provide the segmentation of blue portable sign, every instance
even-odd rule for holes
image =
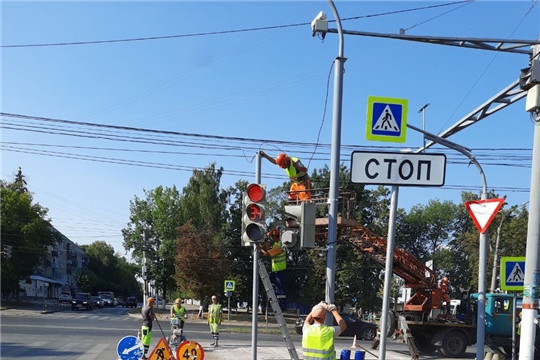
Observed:
[[[119,359],[124,360],[140,360],[143,355],[144,349],[143,351],[143,346],[141,342],[137,337],[133,336],[126,336],[120,340],[117,346],[117,352]]]

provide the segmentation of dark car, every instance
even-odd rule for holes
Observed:
[[[98,296],[92,296],[92,304],[93,306],[101,309],[104,305],[103,304],[103,300]]]
[[[124,307],[137,307],[137,298],[135,297],[128,297],[125,301],[124,303]]]
[[[91,295],[88,293],[77,293],[73,299],[72,298],[71,307],[72,310],[76,310],[80,308],[83,308],[87,310],[92,310],[93,308]]]
[[[346,330],[339,336],[356,336],[357,339],[372,340],[376,335],[378,326],[374,323],[365,322],[355,317],[342,313],[340,314],[347,326]],[[302,334],[302,329],[305,321],[305,317],[301,317],[296,320],[295,330],[297,334]],[[334,325],[337,326],[337,324],[334,320]],[[331,316],[329,313],[327,316]]]

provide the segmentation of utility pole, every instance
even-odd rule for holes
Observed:
[[[537,83],[528,89],[526,105],[526,111],[530,111],[534,126],[534,134],[529,205],[529,215],[527,233],[526,262],[525,266],[524,287],[522,306],[522,316],[519,360],[529,360],[534,359],[536,333],[537,329],[537,317],[539,301],[540,270],[539,266],[540,250],[540,84],[537,82],[540,81],[540,58],[540,44],[533,46],[533,55],[531,59],[531,80]]]
[[[147,300],[147,277],[146,256],[146,249],[147,251],[145,233],[143,230],[142,237],[142,246],[143,256],[142,273],[142,277],[144,282],[143,289],[143,306],[146,304]]]

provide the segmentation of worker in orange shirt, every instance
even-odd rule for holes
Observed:
[[[270,162],[284,169],[291,181],[291,184],[289,196],[289,200],[309,201],[311,198],[311,192],[306,190],[311,190],[311,184],[308,173],[308,170],[297,157],[291,157],[284,153],[279,153],[275,159],[266,154],[263,150],[259,153]]]

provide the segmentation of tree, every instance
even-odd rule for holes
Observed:
[[[89,245],[80,245],[81,249],[85,251],[89,260],[87,268],[79,272],[76,279],[78,286],[85,291],[93,293],[100,291],[112,291],[118,295],[126,296],[133,293],[139,294],[140,290],[136,277],[138,270],[138,265],[128,263],[126,259],[115,252],[112,246],[103,241],[96,241]]]
[[[143,244],[146,248],[147,268],[147,275],[148,281],[154,280],[158,289],[162,289],[164,298],[167,294],[167,289],[172,289],[175,285],[173,277],[175,273],[174,261],[176,252],[177,227],[183,224],[181,201],[181,196],[175,186],[171,188],[159,186],[151,191],[144,190],[146,198],[142,200],[136,196],[134,200],[130,202],[130,223],[122,231],[124,239],[124,249],[132,251],[133,257],[142,268]],[[138,275],[143,276],[139,271]]]
[[[20,168],[13,183],[0,182],[1,214],[0,222],[2,241],[2,246],[9,245],[13,248],[11,258],[3,257],[1,264],[1,290],[3,294],[16,293],[17,299],[20,288],[19,284],[21,280],[29,281],[29,277],[33,274],[36,268],[46,259],[47,247],[56,245],[60,240],[60,235],[50,224],[50,220],[46,218],[48,210],[37,203],[34,203],[32,194],[28,192],[22,171]]]

